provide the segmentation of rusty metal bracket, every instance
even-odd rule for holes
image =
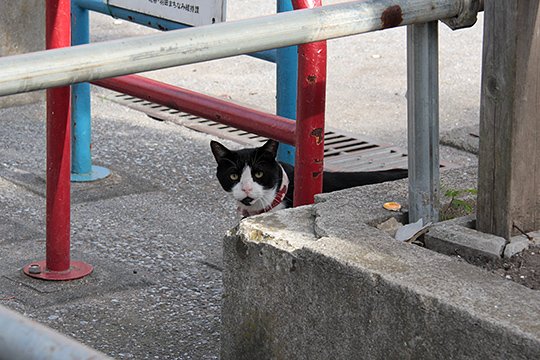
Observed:
[[[484,0],[460,0],[460,10],[457,16],[450,18],[440,20],[453,30],[456,30],[473,26],[477,20],[477,15],[479,11],[483,11],[484,4]]]

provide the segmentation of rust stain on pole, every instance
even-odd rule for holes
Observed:
[[[390,28],[399,26],[403,20],[401,7],[399,5],[396,5],[389,7],[383,12],[381,16],[381,20],[383,25],[383,28]]]
[[[316,144],[319,145],[322,143],[323,139],[322,134],[323,136],[323,132],[322,128],[316,128],[311,132],[311,136],[312,136],[316,138]]]

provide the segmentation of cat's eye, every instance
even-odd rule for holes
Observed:
[[[254,173],[255,178],[258,178],[259,179],[263,177],[264,173],[262,171],[258,171]]]
[[[231,173],[229,176],[231,180],[235,181],[239,179],[239,178],[238,174],[234,173]]]

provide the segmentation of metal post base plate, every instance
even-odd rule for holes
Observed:
[[[110,170],[106,168],[98,166],[92,166],[92,171],[88,173],[79,174],[77,173],[71,173],[71,182],[90,182],[99,180],[103,179],[107,177],[111,174]]]
[[[33,262],[22,269],[25,274],[31,277],[46,280],[62,281],[79,279],[88,275],[93,271],[93,266],[83,262],[79,261],[71,261],[69,270],[60,272],[47,270],[46,265],[46,260],[41,261]]]

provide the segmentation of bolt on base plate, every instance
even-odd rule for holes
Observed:
[[[59,272],[47,270],[46,265],[46,261],[44,260],[42,261],[32,262],[31,264],[27,265],[22,269],[25,274],[31,277],[40,279],[45,280],[62,281],[79,279],[88,275],[93,271],[93,266],[83,262],[79,261],[71,261],[69,270]]]

